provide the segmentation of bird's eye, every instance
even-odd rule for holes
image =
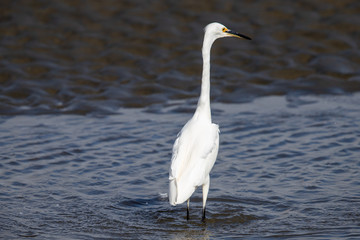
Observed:
[[[223,29],[222,27],[222,31],[225,32],[228,30],[224,27]]]

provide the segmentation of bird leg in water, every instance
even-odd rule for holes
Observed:
[[[210,178],[209,175],[208,175],[205,180],[205,182],[202,187],[203,197],[203,210],[202,221],[205,221],[205,209],[207,197],[209,189],[210,182]]]
[[[190,197],[187,201],[187,220],[189,220],[189,207]]]
[[[205,208],[206,210],[205,206],[203,209],[202,222],[205,222],[206,217],[205,216],[205,211],[206,213]]]

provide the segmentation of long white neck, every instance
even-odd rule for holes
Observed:
[[[211,121],[210,97],[210,53],[211,47],[215,39],[212,38],[206,34],[205,33],[202,51],[203,63],[202,81],[201,88],[201,92],[196,111],[196,113],[202,115],[200,116],[204,116]]]

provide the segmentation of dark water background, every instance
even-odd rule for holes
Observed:
[[[269,238],[356,239],[360,239],[360,50],[360,2],[355,0],[329,1],[76,1],[14,1],[0,2],[0,238],[9,239],[228,239],[243,237],[249,239]],[[236,39],[221,39],[215,43],[212,53],[212,98],[213,120],[220,125],[221,133],[219,156],[211,175],[211,184],[207,207],[208,217],[206,224],[201,222],[201,190],[191,200],[191,221],[185,221],[185,205],[171,207],[167,201],[168,173],[172,145],[177,133],[192,114],[198,97],[202,64],[201,49],[204,25],[217,20],[232,29],[252,37],[252,42]]]

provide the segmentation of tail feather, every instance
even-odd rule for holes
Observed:
[[[177,186],[176,179],[174,178],[170,180],[169,187],[169,201],[172,206],[175,206],[176,205],[177,197]]]

